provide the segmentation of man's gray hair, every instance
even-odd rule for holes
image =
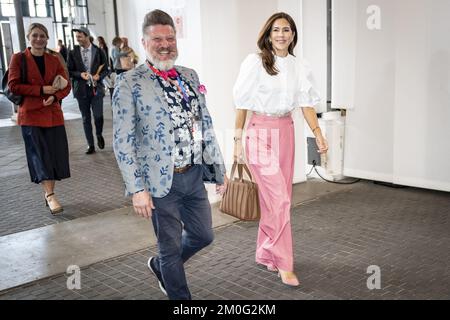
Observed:
[[[147,28],[151,26],[158,25],[167,25],[171,26],[174,30],[176,33],[175,25],[173,20],[170,15],[165,12],[157,9],[152,11],[147,14],[146,15],[144,19],[142,31],[144,36],[146,35]]]

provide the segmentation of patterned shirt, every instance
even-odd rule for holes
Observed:
[[[163,89],[165,98],[168,103],[170,111],[170,115],[174,129],[175,149],[173,153],[175,167],[180,167],[201,162],[202,155],[201,128],[200,124],[201,120],[198,98],[188,82],[187,82],[179,76],[180,81],[187,96],[187,102],[182,92],[179,91],[177,86],[171,81],[176,82],[178,80],[165,80],[158,76],[157,78],[160,84]]]
[[[84,64],[86,71],[87,72],[91,73],[91,69],[92,51],[92,44],[89,44],[91,45],[87,48],[80,47],[83,64]]]

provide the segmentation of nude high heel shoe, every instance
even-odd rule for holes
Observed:
[[[295,287],[300,285],[299,281],[297,277],[294,272],[290,272],[279,270],[278,271],[278,277],[281,278],[282,283],[289,286]]]
[[[59,202],[58,202],[54,193],[50,193],[52,194],[45,195],[45,203],[48,208],[49,206],[50,211],[52,215],[55,215],[59,213],[63,212],[63,208]]]

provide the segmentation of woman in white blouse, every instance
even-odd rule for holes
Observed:
[[[295,57],[293,52],[297,42],[297,30],[294,20],[286,13],[278,13],[270,17],[263,28],[258,39],[259,54],[250,54],[243,62],[233,91],[235,104],[237,109],[234,157],[238,161],[243,160],[242,134],[248,111],[252,111],[245,134],[246,144],[245,152],[248,165],[258,185],[261,210],[256,253],[256,262],[265,266],[271,271],[277,271],[283,283],[292,286],[298,286],[299,282],[294,270],[290,213],[295,150],[294,129],[291,113],[296,107],[301,107],[305,118],[315,135],[320,154],[328,151],[327,143],[321,132],[314,107],[321,100],[313,84],[312,73],[305,61]]]

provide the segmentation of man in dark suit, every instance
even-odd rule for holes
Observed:
[[[104,87],[102,81],[108,74],[107,61],[104,52],[90,41],[90,32],[86,27],[81,27],[73,30],[76,34],[76,38],[79,44],[70,51],[67,65],[73,84],[73,93],[78,102],[83,121],[84,130],[88,145],[86,154],[91,154],[95,152],[94,139],[92,131],[91,116],[91,107],[94,117],[94,121],[96,130],[97,142],[99,148],[104,150],[105,142],[102,134],[104,121],[103,114],[103,107]]]

